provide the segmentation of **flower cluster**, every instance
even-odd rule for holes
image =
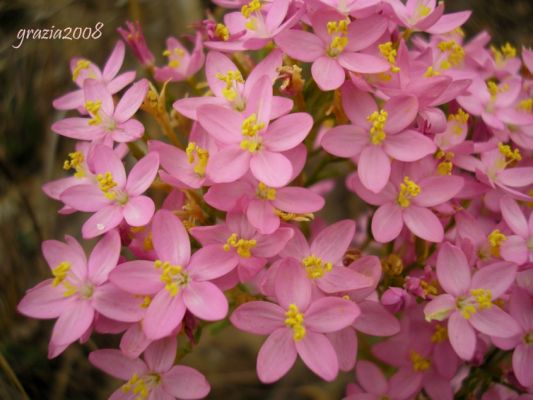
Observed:
[[[84,57],[71,60],[72,79],[79,88],[53,101],[55,108],[79,113],[53,123],[52,131],[78,141],[62,167],[73,175],[44,184],[44,193],[63,204],[60,214],[91,213],[81,228],[82,239],[98,239],[88,259],[78,240],[66,235],[65,241],[46,240],[41,247],[52,277],[29,290],[17,309],[32,318],[56,319],[49,346],[49,357],[56,357],[75,341],[85,342],[94,334],[121,334],[120,349],[99,349],[89,354],[90,363],[125,382],[111,398],[136,399],[204,398],[211,388],[200,371],[175,363],[183,358],[182,346],[194,347],[207,325],[229,321],[236,329],[267,337],[256,358],[259,381],[271,384],[287,374],[298,357],[320,378],[332,382],[340,371],[355,371],[355,381],[347,387],[346,399],[412,399],[420,394],[442,400],[455,398],[533,399],[533,51],[523,48],[521,54],[510,44],[493,46],[486,32],[467,40],[461,28],[471,12],[444,13],[444,3],[433,0],[289,0],[215,0],[218,5],[229,9],[222,21],[207,19],[197,25],[191,43],[168,37],[165,66],[157,66],[138,22],[118,30],[143,67],[146,77],[136,81],[135,71],[120,73],[126,45],[119,40],[102,70]],[[345,196],[359,199],[358,207],[343,207],[331,194],[346,187]],[[169,100],[169,85],[181,85],[187,95]],[[364,353],[370,360],[358,359],[358,342],[363,337]],[[328,225],[329,215],[342,215],[342,220]]]

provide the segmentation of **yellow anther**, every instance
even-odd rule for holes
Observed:
[[[239,70],[229,70],[226,74],[220,73],[215,74],[216,78],[222,81],[227,84],[222,90],[222,94],[228,101],[233,102],[237,98],[238,94],[236,87],[236,83],[244,83],[242,75]]]
[[[86,110],[90,113],[92,117],[89,121],[89,125],[97,125],[101,123],[102,119],[99,113],[102,103],[100,100],[92,101],[93,100],[89,100],[85,102],[84,106]]]
[[[116,196],[116,192],[113,190],[117,185],[112,176],[110,172],[106,172],[105,174],[97,174],[96,179],[98,183],[99,189],[103,192],[105,197],[111,200],[115,200]]]
[[[460,108],[459,108],[456,114],[449,114],[448,117],[448,121],[455,121],[459,123],[463,123],[463,124],[467,123],[469,118],[469,114],[465,112]]]
[[[491,46],[490,48],[495,60],[496,64],[500,66],[504,65],[507,60],[516,57],[517,53],[516,48],[512,46],[509,42],[507,42],[498,49],[494,46]]]
[[[492,306],[492,295],[491,290],[478,288],[479,289],[474,289],[470,291],[472,295],[475,299],[477,303],[477,309],[490,309]]]
[[[437,286],[437,282],[435,281],[430,282],[423,280],[420,281],[420,286],[426,296],[429,295],[433,295],[433,296],[437,295],[439,291]]]
[[[439,175],[451,175],[453,168],[453,163],[450,161],[441,161],[437,166],[437,171]]]
[[[78,287],[77,287],[67,280],[64,280],[62,283],[66,290],[65,291],[63,294],[64,297],[68,297],[73,295],[78,292]],[[90,297],[90,294],[89,296],[86,297]]]
[[[292,328],[293,332],[293,337],[295,341],[299,341],[303,339],[306,334],[306,330],[304,326],[304,315],[300,312],[298,307],[294,304],[290,304],[289,308],[285,314],[286,318],[284,322],[287,327]]]
[[[81,59],[77,61],[77,62],[72,73],[73,78],[73,81],[76,81],[80,74],[82,70],[87,69],[90,67],[90,62],[85,59]]]
[[[317,279],[323,277],[327,272],[331,271],[333,266],[331,262],[324,262],[321,258],[314,255],[311,255],[306,257],[301,261],[306,271],[309,278],[313,279]]]
[[[70,263],[66,261],[62,261],[59,265],[52,269],[52,275],[54,276],[53,285],[55,287],[56,287],[65,280],[69,271],[71,267]]]
[[[276,199],[276,189],[274,188],[269,187],[262,182],[259,182],[258,186],[256,190],[256,194],[260,199],[269,200],[271,201]]]
[[[205,176],[207,164],[209,159],[209,153],[207,150],[200,147],[194,142],[190,142],[186,148],[186,152],[188,159],[189,164],[194,164],[193,171],[201,177]]]
[[[331,21],[327,22],[327,29],[328,33],[331,37],[331,41],[328,50],[328,56],[335,57],[341,53],[347,45],[349,41],[347,36],[348,28],[350,23],[350,19],[348,18],[343,20],[337,21]]]
[[[405,176],[403,181],[400,185],[400,189],[397,200],[398,204],[403,208],[407,208],[411,203],[411,198],[416,197],[420,194],[421,190],[420,186],[418,185],[407,176]]]
[[[511,151],[511,147],[500,142],[498,145],[498,149],[501,154],[505,157],[507,162],[509,163],[522,160],[522,157],[519,149],[517,148]]]
[[[490,246],[490,250],[492,255],[495,257],[500,257],[500,247],[503,242],[507,240],[507,237],[498,229],[494,229],[488,236],[488,242]]]
[[[391,276],[398,276],[402,274],[404,267],[402,258],[398,254],[392,253],[383,259],[381,263],[384,274]]]
[[[174,68],[178,68],[180,65],[180,61],[178,60],[169,60],[168,65],[169,67]]]
[[[251,250],[257,245],[257,241],[254,239],[247,240],[238,237],[237,233],[232,233],[225,243],[223,247],[225,251],[230,251],[232,247],[237,250],[238,255],[244,258],[251,258],[252,254]]]
[[[533,98],[529,98],[520,101],[517,107],[518,110],[523,111],[530,113],[532,112],[533,108]]]
[[[440,343],[447,339],[448,335],[447,328],[441,324],[437,323],[435,326],[435,330],[430,340],[434,343]]]
[[[123,385],[122,384],[121,390],[125,393],[132,393],[136,395],[135,400],[143,400],[147,399],[151,392],[152,388],[160,384],[161,378],[160,374],[154,373],[150,373],[141,377],[140,378],[137,374],[133,374],[129,381]]]
[[[172,68],[178,68],[181,64],[180,60],[184,57],[185,53],[183,49],[179,47],[175,47],[175,48],[171,50],[167,49],[163,51],[163,55],[167,57],[169,57],[168,66]]]
[[[376,145],[381,144],[386,137],[386,135],[384,131],[384,127],[388,117],[388,113],[384,110],[375,111],[367,117],[367,120],[372,123],[372,127],[370,129],[370,134],[371,142]]]
[[[424,77],[428,77],[439,76],[440,74],[441,73],[437,70],[435,70],[433,66],[429,66],[424,74]]]
[[[448,52],[447,58],[441,62],[440,67],[442,69],[448,69],[454,66],[460,65],[464,58],[464,50],[462,46],[458,44],[455,40],[441,41],[437,46],[442,53]]]
[[[145,251],[149,251],[154,250],[154,248],[152,238],[152,234],[151,232],[144,238],[143,243],[143,248]]]
[[[215,28],[215,32],[214,33],[216,37],[224,41],[230,40],[229,39],[229,31],[227,27],[223,24],[221,23],[217,23]]]
[[[517,52],[516,48],[512,46],[509,42],[506,42],[501,48],[501,52],[503,53],[506,58],[511,58],[516,57],[517,53]]]
[[[149,296],[144,296],[143,299],[142,303],[140,305],[141,308],[148,308],[152,301],[152,298]]]
[[[424,357],[419,353],[413,350],[412,349],[409,353],[409,357],[411,361],[413,370],[416,372],[423,372],[427,370],[431,367],[431,363],[430,360]]]
[[[189,277],[187,273],[183,271],[182,267],[178,265],[174,265],[167,261],[156,260],[154,263],[154,267],[161,270],[161,275],[160,280],[165,283],[165,289],[169,291],[170,296],[174,296],[178,294],[180,288],[187,285],[189,281]]]
[[[260,138],[257,137],[259,131],[261,131],[265,126],[264,122],[257,123],[257,115],[254,113],[247,118],[243,121],[241,131],[244,138],[240,143],[240,147],[244,150],[248,150],[249,152],[253,153],[259,150],[261,146]]]
[[[162,54],[163,56],[168,57],[172,54],[171,53],[170,50],[167,49],[163,51]]]
[[[504,83],[499,85],[495,82],[491,80],[486,83],[489,92],[491,96],[491,100],[493,103],[497,95],[505,92],[509,89],[509,85],[508,83]]]
[[[284,221],[288,222],[291,221],[302,222],[306,222],[310,221],[314,219],[314,214],[312,213],[304,213],[302,214],[286,212],[278,209],[275,209],[274,211],[276,215]]]
[[[416,13],[417,13],[419,17],[425,17],[429,15],[431,11],[431,8],[422,3],[420,3],[416,8]]]
[[[63,170],[75,169],[74,177],[81,178],[85,176],[85,172],[82,164],[84,160],[84,155],[80,152],[76,151],[68,154],[70,160],[65,160],[63,164]]]
[[[492,294],[490,290],[486,289],[479,288],[470,290],[471,297],[467,298],[458,298],[456,302],[457,307],[463,317],[468,320],[474,314],[479,310],[491,308],[493,304],[492,301]]]
[[[393,42],[389,41],[378,46],[380,52],[387,60],[391,66],[391,71],[394,72],[398,72],[401,70],[400,69],[396,64],[397,51],[394,47]]]
[[[262,6],[261,1],[259,0],[252,0],[247,4],[242,6],[241,10],[241,14],[246,18],[250,18],[251,14],[260,10],[261,10]]]

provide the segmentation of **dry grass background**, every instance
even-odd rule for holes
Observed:
[[[90,366],[86,359],[90,346],[72,345],[59,359],[47,360],[46,349],[52,326],[52,322],[31,320],[16,314],[15,307],[25,290],[49,275],[40,253],[40,242],[44,239],[60,239],[66,233],[79,236],[80,217],[57,217],[58,204],[43,195],[40,188],[43,183],[62,175],[61,164],[73,143],[53,134],[48,127],[62,115],[51,108],[52,99],[72,89],[67,62],[73,56],[82,55],[102,65],[117,39],[116,28],[128,19],[141,19],[148,41],[156,55],[160,54],[166,36],[184,33],[192,22],[202,18],[206,4],[195,0],[90,0],[84,1],[62,0],[0,0],[0,399],[9,400],[23,398],[16,382],[20,382],[31,399],[66,399],[83,400],[102,399],[119,385]],[[300,364],[276,385],[266,386],[259,383],[255,375],[255,356],[262,339],[228,328],[216,335],[207,334],[193,354],[185,357],[184,362],[197,368],[206,374],[213,387],[209,399],[308,399],[325,400],[341,398],[346,380],[351,380],[352,374],[341,374],[339,381],[332,384],[321,383]],[[529,0],[473,0],[467,1],[449,0],[447,10],[474,9],[474,15],[467,25],[467,34],[487,28],[499,45],[509,40],[512,44],[533,45],[533,3]],[[26,28],[93,26],[98,20],[104,23],[103,36],[97,40],[63,41],[27,41],[18,49],[12,48],[18,29]],[[112,345],[117,342],[112,338],[97,338],[98,345]],[[126,65],[135,69],[135,59],[128,53]],[[345,203],[345,196],[341,195],[331,199],[334,204]]]

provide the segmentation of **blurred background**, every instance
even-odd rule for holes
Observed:
[[[194,22],[204,18],[209,1],[185,0],[0,0],[0,399],[68,399],[83,400],[104,399],[120,385],[88,364],[87,355],[91,346],[73,345],[57,359],[47,360],[47,346],[53,322],[32,320],[18,315],[14,309],[26,290],[49,276],[49,270],[41,257],[40,242],[46,239],[60,239],[67,233],[79,237],[79,228],[85,216],[57,216],[58,203],[47,198],[40,190],[44,182],[63,176],[62,163],[74,142],[53,134],[49,128],[52,123],[64,116],[52,108],[52,99],[73,89],[69,67],[70,57],[82,55],[102,66],[119,36],[115,30],[127,20],[140,20],[148,43],[161,64],[164,60],[160,57],[166,36],[187,33]],[[199,346],[182,360],[205,374],[213,387],[208,399],[308,399],[325,400],[342,398],[346,382],[353,380],[352,374],[343,374],[332,384],[321,383],[300,363],[276,385],[261,385],[255,375],[255,360],[262,338],[238,332],[230,326],[215,335],[205,333]],[[473,16],[464,28],[469,36],[484,29],[488,30],[497,45],[509,42],[519,48],[521,44],[531,47],[533,43],[533,1],[527,0],[447,0],[446,11],[473,9]],[[103,34],[98,40],[26,40],[19,49],[12,48],[20,28],[78,27],[91,26],[100,21],[104,23]],[[95,341],[99,347],[116,345],[116,339],[98,337]],[[128,50],[124,69],[137,69],[136,61]]]

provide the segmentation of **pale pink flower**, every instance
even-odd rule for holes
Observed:
[[[521,265],[527,262],[533,262],[533,213],[530,213],[528,221],[523,212],[515,200],[508,196],[503,196],[500,201],[500,204],[502,216],[506,223],[515,235],[510,235],[504,238],[500,246],[500,251],[501,255],[505,260],[514,262]]]
[[[70,236],[65,236],[66,243],[50,240],[43,242],[42,251],[54,277],[42,282],[28,291],[18,306],[18,311],[29,317],[43,319],[57,319],[51,337],[49,349],[49,358],[56,357],[69,345],[89,332],[97,311],[114,320],[129,322],[138,321],[142,316],[141,300],[121,290],[108,281],[108,275],[116,267],[121,248],[120,238],[117,231],[113,230],[105,235],[96,245],[87,261],[84,251],[76,240]]]
[[[164,56],[168,57],[168,62],[166,66],[162,67],[155,67],[154,76],[155,79],[162,82],[171,81],[182,81],[190,78],[200,70],[204,64],[205,56],[203,52],[203,44],[200,32],[197,32],[195,37],[194,48],[191,53],[176,39],[172,37],[168,38],[166,43],[167,47],[163,54]]]
[[[51,128],[56,133],[68,137],[81,140],[104,142],[109,144],[113,142],[129,142],[139,139],[145,131],[142,123],[132,117],[138,110],[145,98],[148,88],[148,81],[144,79],[135,83],[125,92],[115,107],[112,95],[102,82],[91,79],[86,79],[83,84],[84,98],[84,107],[88,112],[90,117],[72,117],[63,119],[54,123]]]
[[[384,72],[390,69],[389,62],[378,56],[361,52],[376,42],[385,32],[387,28],[387,20],[381,16],[374,16],[353,21],[333,10],[323,9],[313,14],[310,18],[314,33],[296,29],[285,30],[274,38],[276,43],[287,55],[304,62],[312,62],[311,73],[319,88],[325,91],[339,88],[345,81],[345,69],[356,73],[369,74]]]
[[[169,335],[180,324],[187,309],[200,319],[211,321],[223,319],[228,311],[228,303],[222,291],[210,281],[227,273],[234,267],[232,260],[214,260],[209,253],[201,249],[191,257],[190,241],[187,233],[180,220],[169,210],[159,210],[154,216],[152,224],[152,243],[158,258],[154,261],[136,260],[123,263],[114,271],[110,278],[117,286],[130,293],[149,296],[152,298],[144,317],[143,328],[147,338],[158,339]]]
[[[149,153],[135,164],[127,177],[122,161],[109,147],[102,145],[97,145],[93,152],[93,156],[89,161],[90,169],[96,176],[96,182],[71,187],[63,192],[60,197],[65,204],[76,210],[86,212],[96,212],[82,225],[82,233],[84,238],[92,238],[108,231],[116,227],[124,220],[131,226],[142,226],[148,223],[152,217],[155,207],[153,199],[141,194],[146,191],[152,183],[156,175],[159,164],[158,155],[154,153]]]
[[[484,267],[474,273],[472,277],[470,267],[464,254],[461,249],[447,242],[442,245],[438,254],[436,268],[438,281],[445,293],[434,298],[424,309],[425,316],[427,321],[448,319],[447,328],[451,345],[459,357],[465,360],[470,360],[474,355],[476,344],[476,331],[491,336],[505,338],[513,337],[520,332],[520,328],[513,318],[492,302],[502,296],[513,283],[515,279],[517,268],[515,264],[507,262],[498,262]]]
[[[418,107],[418,103],[415,97],[398,97],[388,100],[382,109],[378,108],[376,102],[370,94],[354,89],[349,84],[343,88],[343,103],[344,109],[353,125],[342,125],[335,127],[328,131],[322,140],[322,145],[329,153],[342,157],[353,157],[358,156],[357,171],[361,183],[370,191],[377,193],[383,189],[389,180],[391,168],[391,159],[408,162],[419,160],[435,151],[436,147],[432,140],[415,130],[408,128],[416,118]]]
[[[54,108],[61,110],[69,110],[83,107],[85,99],[83,88],[84,82],[88,79],[92,79],[101,82],[109,93],[114,94],[121,90],[135,79],[136,71],[131,71],[125,72],[117,76],[123,62],[125,53],[125,47],[123,41],[118,41],[107,61],[102,72],[97,66],[87,59],[76,57],[71,60],[70,65],[73,80],[80,89],[74,91],[66,94],[54,100],[53,104]]]
[[[125,28],[121,27],[117,28],[118,33],[122,36],[123,40],[129,45],[135,56],[143,66],[148,67],[153,66],[155,59],[147,44],[139,21],[132,22],[127,20]]]
[[[293,365],[298,355],[311,370],[326,381],[331,381],[336,377],[338,370],[338,361],[334,348],[325,334],[343,329],[352,323],[359,313],[358,307],[350,301],[335,297],[325,297],[311,302],[311,284],[300,267],[292,259],[285,259],[276,278],[275,294],[279,304],[262,301],[249,302],[238,307],[229,319],[239,329],[259,335],[269,335],[259,352],[257,360],[257,371],[259,379],[264,383],[272,383],[284,376]]]
[[[394,375],[389,382],[382,371],[374,364],[365,360],[361,360],[357,362],[356,371],[356,376],[359,386],[351,385],[347,396],[342,400],[381,400],[385,398],[392,400],[396,400],[404,398],[403,393],[397,391],[397,385],[401,383],[402,376]]]
[[[156,341],[149,346],[144,353],[144,360],[137,358],[128,358],[120,350],[112,349],[100,349],[89,353],[89,361],[98,368],[117,379],[128,381],[111,395],[110,399],[116,400],[151,399],[165,400],[178,399],[189,400],[205,398],[210,390],[210,386],[203,374],[190,367],[182,365],[174,365],[177,348],[177,339],[173,337]]]

